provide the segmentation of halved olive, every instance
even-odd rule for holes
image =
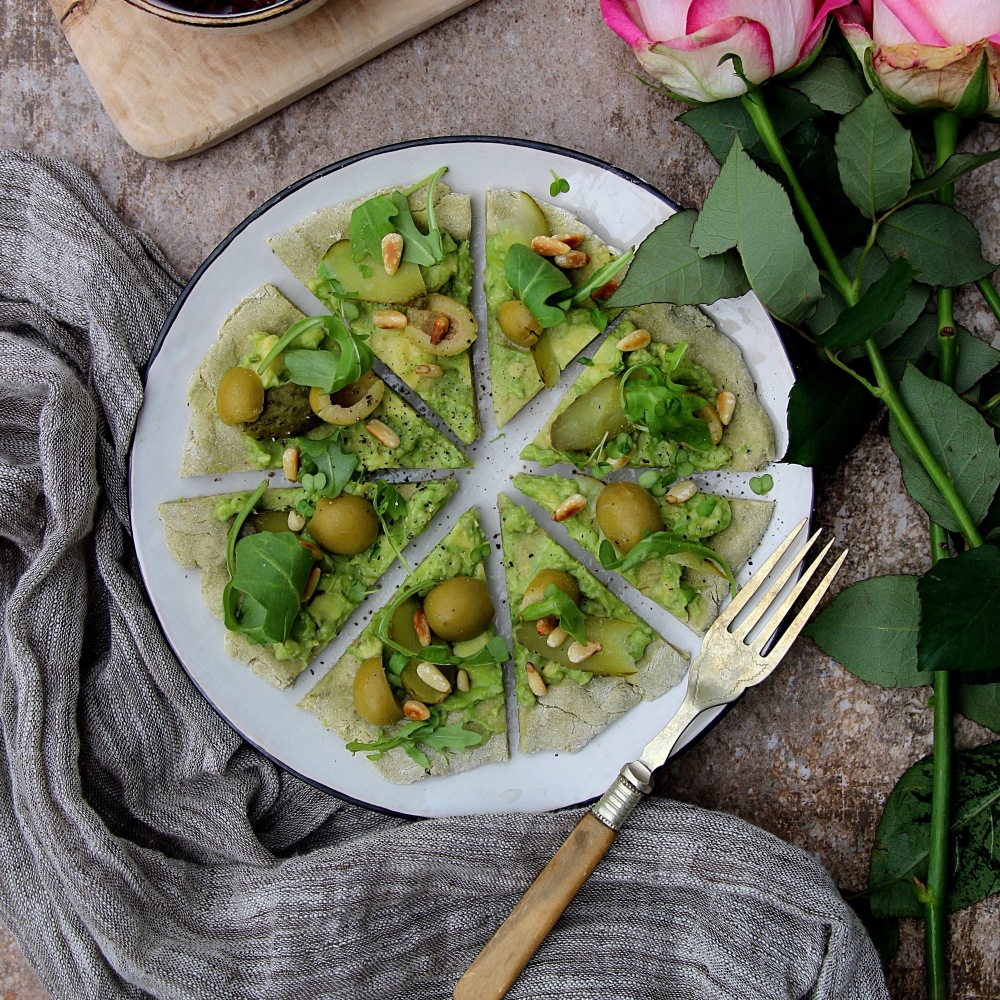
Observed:
[[[627,643],[629,635],[637,627],[634,623],[622,620],[587,615],[585,619],[586,638],[600,643],[601,649],[586,659],[578,663],[570,662],[568,653],[573,640],[567,639],[557,648],[548,647],[547,637],[538,635],[534,623],[522,622],[514,630],[515,639],[538,656],[564,666],[606,676],[625,676],[636,672],[636,664],[628,652]]]
[[[374,657],[364,661],[355,675],[353,683],[353,697],[355,709],[361,717],[373,725],[382,726],[389,725],[403,718],[402,708],[387,679],[381,657]]]
[[[402,262],[394,275],[387,274],[380,259],[370,263],[362,271],[362,265],[354,261],[349,241],[343,239],[332,245],[323,258],[322,262],[345,289],[349,289],[352,298],[370,302],[399,304],[408,302],[423,294],[426,287],[419,266],[411,262]]]
[[[512,299],[501,304],[497,311],[497,320],[502,332],[506,338],[521,347],[531,347],[537,343],[542,330],[541,326],[536,317],[520,299]]]
[[[458,576],[439,583],[428,592],[424,599],[424,608],[431,630],[447,641],[460,641],[474,638],[483,632],[494,618],[494,607],[485,583],[476,577]]]
[[[613,376],[598,382],[595,386],[572,402],[555,420],[551,428],[550,437],[553,448],[563,451],[584,451],[589,453],[599,446],[606,436],[610,438],[630,429],[631,425],[620,404],[619,393],[620,379]]]
[[[553,388],[558,382],[561,371],[555,352],[554,333],[550,330],[546,330],[540,336],[538,341],[530,350],[539,377],[547,389]]]
[[[370,369],[355,382],[332,394],[323,393],[320,387],[312,387],[309,394],[309,402],[313,412],[325,422],[338,426],[347,426],[355,424],[372,413],[382,401],[385,390],[385,383]]]
[[[421,661],[419,657],[414,657],[404,667],[400,675],[400,680],[405,690],[411,697],[428,705],[436,704],[444,700],[452,692],[448,691],[440,691],[426,683],[418,674],[418,667]],[[437,668],[453,687],[457,674],[457,666],[450,664],[436,664]]]
[[[379,522],[373,506],[366,498],[348,493],[344,493],[334,498],[322,497],[318,500],[315,512],[307,523],[308,531],[317,544],[331,553],[349,555],[363,551],[372,545],[378,534]]]
[[[617,482],[605,486],[598,496],[596,504],[596,517],[601,530],[620,552],[627,553],[640,541],[646,531],[654,532],[663,530],[664,523],[659,504],[650,494],[636,483],[628,482]]]
[[[429,352],[442,356],[454,356],[468,349],[475,340],[478,332],[477,320],[468,308],[454,299],[437,293],[428,294],[422,305],[410,307],[407,312],[406,336],[418,346]]]
[[[252,422],[260,415],[264,407],[264,387],[258,373],[250,368],[234,367],[226,371],[220,379],[216,393],[216,406],[219,417],[227,425]]]
[[[553,569],[542,569],[535,576],[528,585],[521,603],[522,608],[530,604],[538,602],[544,599],[544,592],[547,586],[554,585],[561,591],[569,596],[573,602],[579,606],[581,599],[581,594],[579,584],[575,577],[566,572]]]

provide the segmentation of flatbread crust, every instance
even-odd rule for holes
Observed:
[[[641,701],[656,699],[681,681],[688,667],[688,657],[655,633],[637,665],[637,673],[627,678],[593,676],[584,686],[568,678],[550,685],[547,693],[538,700],[529,694],[530,702],[519,692],[518,706],[519,736],[518,750],[527,753],[545,750],[575,752]],[[645,625],[630,608],[611,594],[588,570],[538,526],[529,514],[502,493],[498,499],[501,516],[504,563],[507,574],[507,597],[514,627],[520,620],[517,614],[525,593],[518,581],[529,581],[543,568],[562,569],[572,574],[580,584],[584,612],[596,611],[599,605],[612,608],[613,617]],[[514,661],[518,679],[523,681],[525,664],[536,655],[514,641]]]
[[[263,331],[278,336],[306,316],[274,286],[267,284],[253,291],[238,303],[223,323],[217,339],[191,377],[187,389],[190,423],[183,447],[180,475],[184,477],[260,470],[248,451],[241,427],[225,425],[218,417],[215,401],[216,389],[223,374],[252,350],[252,335]],[[347,428],[341,437],[344,450],[357,455],[363,466],[370,471],[395,467],[457,468],[469,466],[468,460],[446,437],[424,420],[387,386],[382,402],[369,419],[380,419],[398,432],[402,442],[397,449],[389,449],[365,432],[363,425]],[[334,432],[334,427],[320,427],[307,434],[312,438],[322,438]],[[409,450],[418,445],[428,454],[428,461],[415,461]],[[280,457],[264,467],[279,467]]]
[[[672,345],[684,340],[688,345],[685,359],[702,367],[711,375],[716,386],[733,392],[737,399],[734,415],[722,438],[722,444],[730,450],[732,456],[724,469],[741,472],[758,471],[774,458],[774,431],[770,419],[757,397],[754,381],[737,344],[716,328],[710,319],[696,307],[653,304],[627,310],[625,316],[635,327],[649,330],[653,343]],[[576,399],[612,373],[622,356],[615,346],[622,333],[611,332],[594,355],[592,366],[585,368],[561,400],[535,439],[521,452],[521,457],[548,466],[565,460],[565,455],[553,449],[550,435],[553,421]],[[571,460],[584,463],[588,456],[581,453],[570,453]],[[644,464],[638,454],[628,464],[634,468]]]
[[[491,244],[499,234],[500,220],[509,215],[511,202],[520,197],[521,192],[508,190],[487,190],[486,195],[486,210],[488,333],[492,400],[497,426],[501,427],[544,388],[530,352],[513,344],[502,334],[495,312],[501,303],[515,298],[502,273],[505,254]],[[546,218],[551,233],[579,233],[584,237],[578,249],[588,254],[589,262],[584,268],[565,272],[575,287],[584,284],[596,269],[611,259],[613,251],[587,226],[572,214],[559,207],[534,199]],[[590,322],[585,310],[580,310],[576,322],[564,322],[553,328],[555,355],[562,371],[601,331]],[[494,276],[492,269],[500,268]]]
[[[167,545],[172,555],[183,566],[201,569],[201,598],[214,616],[222,619],[223,591],[229,579],[226,556],[228,535],[231,521],[220,521],[214,515],[219,504],[249,495],[243,492],[170,501],[159,505],[156,511],[164,526]],[[400,549],[427,527],[458,487],[454,480],[442,480],[420,485],[402,484],[395,487],[408,502],[404,516],[390,526],[391,537]],[[280,660],[274,647],[253,645],[243,635],[226,630],[225,647],[227,654],[279,688],[289,687],[306,667],[311,657],[294,656]],[[371,548],[355,556],[328,557],[336,570],[342,572],[349,562],[354,568],[357,580],[367,589],[372,588],[396,557],[387,539],[380,534],[378,542]],[[292,507],[303,492],[297,489],[268,489],[262,497],[257,510],[284,510]],[[337,619],[327,619],[338,631],[359,602],[341,601]],[[376,484],[350,484],[348,491],[371,497]],[[324,585],[321,578],[320,588],[306,608],[323,599]]]
[[[443,419],[462,441],[469,444],[480,434],[470,351],[444,358],[419,348],[400,330],[382,330],[372,326],[370,343],[377,357],[391,369]],[[364,197],[324,208],[309,215],[289,230],[267,238],[267,243],[300,282],[315,293],[317,286],[317,268],[330,247],[349,236],[351,214],[358,205],[381,194],[389,195],[410,185],[402,185],[374,191]],[[472,223],[471,198],[451,191],[439,181],[435,188],[435,216],[438,226],[458,243],[470,241]],[[426,221],[426,186],[410,195],[409,201],[413,217],[423,225]],[[438,364],[444,371],[433,384],[416,371],[417,365]],[[447,407],[439,405],[441,399],[447,399]]]
[[[366,659],[384,654],[384,647],[377,633],[385,613],[384,609],[377,613],[340,659],[300,702],[300,706],[310,711],[345,741],[373,742],[380,737],[380,728],[367,722],[356,713],[353,701],[353,681],[357,670]],[[487,763],[506,760],[509,756],[501,666],[497,665],[492,678],[498,693],[480,704],[485,711],[492,711],[504,730],[493,734],[483,744],[458,753],[440,753],[421,745],[430,762],[430,772],[426,771],[399,747],[393,748],[372,761],[373,768],[384,778],[397,784],[408,784],[428,776],[459,773]],[[407,580],[407,585],[434,578],[440,571],[449,576],[470,575],[486,580],[481,546],[485,540],[475,510],[471,509],[463,514],[449,533]],[[445,725],[460,724],[465,720],[464,713],[453,711],[446,716]],[[385,734],[391,736],[395,727],[386,727]]]
[[[659,567],[660,561],[671,558],[658,556],[624,574],[625,579],[647,597],[659,604],[701,636],[716,618],[729,591],[728,582],[713,571],[685,567],[681,577],[684,586],[697,590],[697,596],[681,611],[672,599],[677,588],[662,579]],[[514,485],[530,498],[552,512],[565,500],[577,492],[587,498],[588,504],[583,510],[562,522],[570,537],[596,558],[602,536],[596,517],[596,501],[605,483],[582,474],[571,477],[518,474],[513,477]],[[773,501],[730,498],[731,520],[727,527],[705,540],[705,544],[719,554],[735,573],[760,544],[773,513]],[[685,507],[693,508],[707,497],[698,493],[685,503],[672,506],[663,498],[659,503],[667,518],[680,514]]]

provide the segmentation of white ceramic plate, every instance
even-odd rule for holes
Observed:
[[[683,683],[654,702],[641,704],[575,754],[543,753],[521,756],[514,748],[510,761],[400,787],[380,779],[362,754],[352,757],[338,737],[297,704],[403,578],[398,564],[338,638],[288,690],[277,690],[223,653],[223,626],[201,603],[198,573],[178,567],[168,551],[155,507],[165,500],[253,487],[260,473],[182,479],[177,475],[188,418],[184,388],[230,310],[243,296],[270,281],[306,312],[323,311],[268,247],[264,238],[288,229],[312,211],[393,185],[405,186],[447,164],[446,184],[473,197],[475,272],[473,306],[485,330],[482,279],[483,192],[490,187],[520,188],[572,211],[611,245],[623,249],[636,244],[676,209],[662,194],[640,180],[590,157],[542,144],[482,138],[446,138],[395,146],[360,155],[318,171],[272,198],[236,229],[200,267],[168,317],[148,373],[146,395],[134,441],[130,474],[134,536],[144,580],[167,638],[195,684],[221,715],[246,739],[287,769],[332,793],[375,807],[419,817],[512,810],[539,811],[584,802],[603,793],[619,769],[671,718],[683,698]],[[524,465],[517,457],[580,368],[570,365],[557,392],[538,396],[497,435],[490,404],[485,334],[474,347],[483,434],[468,451],[477,468],[457,475],[460,487],[434,528],[424,533],[405,553],[413,563],[431,549],[466,508],[476,505],[486,534],[497,543],[488,567],[500,631],[510,636],[499,544],[496,494],[502,490],[520,498],[508,479]],[[717,302],[705,311],[740,345],[776,430],[777,454],[784,453],[786,400],[794,377],[774,327],[754,295]],[[775,515],[760,550],[768,553],[793,525],[812,511],[812,478],[807,469],[776,464],[771,469]],[[622,584],[612,587],[675,646],[696,653],[699,638],[658,607]],[[752,497],[746,475],[714,474],[701,477],[701,484],[732,496]],[[711,724],[720,710],[702,715],[687,733],[687,743]],[[569,181],[570,192],[550,198],[551,171]],[[566,538],[546,515],[542,520],[559,541]],[[511,742],[516,747],[515,719],[511,719]]]

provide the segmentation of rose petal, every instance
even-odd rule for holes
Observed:
[[[958,104],[974,74],[978,71],[985,53],[988,66],[989,106],[986,110],[994,114],[1000,108],[1000,47],[983,39],[975,44],[944,47],[913,44],[877,47],[873,57],[873,66],[885,88],[913,106],[932,108],[953,108]]]
[[[636,0],[641,14],[641,21],[650,39],[654,41],[667,41],[690,33],[686,26],[686,13],[688,4],[684,1],[664,2],[664,0]]]
[[[767,31],[774,72],[781,72],[795,65],[815,19],[815,6],[813,0],[692,0],[688,9],[686,34],[691,35],[704,30],[712,23],[736,17],[759,23]]]
[[[877,44],[892,45],[913,41],[923,44],[945,46],[959,44],[971,44],[985,38],[1000,41],[1000,5],[994,0],[875,0],[872,21],[874,28],[873,36]]]
[[[638,8],[633,0],[600,0],[600,9],[606,24],[628,44],[635,49],[648,46],[650,42],[644,32]]]

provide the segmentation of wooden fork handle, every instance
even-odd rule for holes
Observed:
[[[501,1000],[505,995],[584,882],[608,851],[617,834],[588,810],[574,829],[457,984],[454,993],[455,1000]]]

